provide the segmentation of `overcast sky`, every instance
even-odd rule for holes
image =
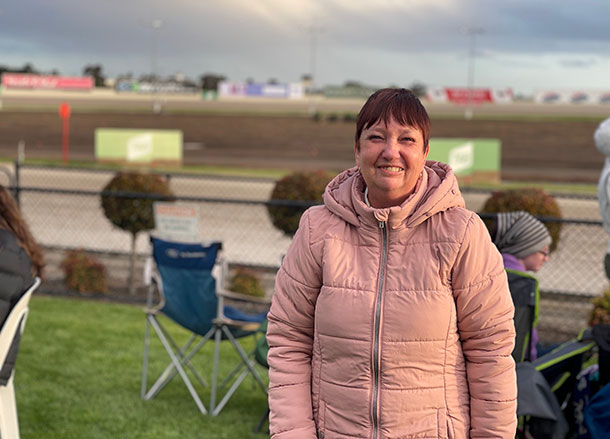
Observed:
[[[610,1],[604,0],[51,0],[0,0],[0,64],[16,67],[30,61],[39,70],[58,69],[62,75],[80,75],[85,64],[101,63],[107,76],[130,72],[137,75],[152,71],[155,40],[157,72],[166,76],[180,71],[193,79],[207,72],[222,74],[235,81],[251,78],[259,82],[274,78],[282,82],[294,82],[312,70],[312,27],[316,38],[314,77],[316,84],[340,84],[350,79],[374,86],[408,86],[417,80],[429,86],[467,86],[470,39],[464,28],[482,28],[482,33],[476,35],[474,86],[507,87],[526,93],[546,88],[610,89]],[[158,18],[163,25],[154,31],[151,23]]]

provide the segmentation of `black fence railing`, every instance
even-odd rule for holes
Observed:
[[[130,234],[113,226],[105,216],[101,207],[101,196],[106,195],[103,188],[118,170],[114,169],[87,169],[16,165],[13,176],[6,172],[6,183],[18,198],[23,212],[37,240],[53,253],[49,265],[58,267],[63,250],[81,248],[99,255],[113,255],[108,260],[111,265],[110,274],[120,273],[128,264],[116,255],[128,255],[131,247]],[[279,265],[292,239],[273,226],[267,210],[267,206],[309,207],[315,203],[274,200],[270,200],[274,179],[236,178],[223,176],[161,173],[168,178],[176,201],[198,206],[201,240],[222,240],[224,256],[232,264],[264,268],[272,275]],[[591,306],[590,299],[603,293],[608,287],[602,263],[609,238],[600,221],[596,197],[591,195],[554,195],[563,210],[563,218],[540,218],[545,222],[557,222],[561,224],[560,243],[548,262],[537,275],[540,281],[541,295],[540,329],[543,340],[564,339],[585,325]],[[476,211],[489,192],[478,191],[462,191],[468,207]],[[136,251],[141,258],[149,253],[149,242],[144,232],[136,239]],[[131,198],[162,199],[165,197],[126,192],[118,194],[113,191],[112,196]],[[481,218],[489,218],[493,215],[481,214]],[[61,277],[59,269],[54,276]]]

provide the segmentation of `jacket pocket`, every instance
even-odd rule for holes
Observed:
[[[320,400],[318,410],[317,433],[317,438],[320,439],[324,439],[325,427],[325,419],[326,403],[322,400]]]

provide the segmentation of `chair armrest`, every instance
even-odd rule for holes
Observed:
[[[270,305],[271,303],[271,299],[262,297],[258,297],[242,294],[227,290],[219,290],[217,291],[217,295],[225,298],[245,302]]]
[[[222,324],[239,328],[246,331],[252,331],[252,332],[256,331],[261,327],[261,323],[257,322],[251,322],[234,320],[224,317],[222,318],[217,318],[213,320],[213,323],[218,324]]]

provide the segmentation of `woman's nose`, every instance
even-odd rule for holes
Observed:
[[[399,150],[397,142],[390,139],[385,144],[383,149],[382,154],[384,158],[395,158],[399,156]]]

